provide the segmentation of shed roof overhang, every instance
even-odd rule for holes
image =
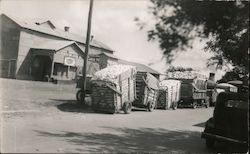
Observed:
[[[71,45],[75,45],[81,52],[84,57],[85,53],[84,49],[81,48],[76,42],[72,41],[66,41],[56,40],[52,40],[54,41],[50,41],[37,45],[39,46],[32,47],[32,49],[37,49],[48,50],[55,51],[55,52],[60,50],[66,47]]]

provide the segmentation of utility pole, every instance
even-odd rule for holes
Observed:
[[[84,60],[84,64],[82,72],[83,78],[83,99],[82,99],[84,102],[85,104],[86,88],[86,81],[87,69],[88,55],[90,43],[91,32],[91,28],[92,14],[93,4],[93,0],[90,0],[89,12],[88,17],[87,33],[86,40],[85,55]]]

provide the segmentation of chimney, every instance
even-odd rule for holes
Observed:
[[[209,80],[214,81],[215,81],[215,73],[210,73],[209,76]]]
[[[70,27],[66,26],[64,28],[65,32],[69,32]]]

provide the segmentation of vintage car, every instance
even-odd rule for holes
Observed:
[[[215,106],[213,116],[206,122],[205,129],[201,136],[202,138],[206,139],[206,144],[207,148],[212,148],[216,142],[223,142],[229,144],[236,145],[236,147],[242,147],[240,148],[247,152],[248,142],[249,127],[248,122],[248,87],[244,87],[242,86],[237,93],[233,92],[222,92],[218,95]],[[237,152],[236,150],[231,152]]]
[[[237,92],[238,90],[237,86],[231,85],[233,84],[225,83],[220,83],[216,85],[212,92],[211,99],[211,105],[214,106],[216,102],[216,100],[218,96],[221,92]]]

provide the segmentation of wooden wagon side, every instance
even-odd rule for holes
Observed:
[[[172,80],[167,79],[160,82],[160,86],[159,95],[157,103],[157,108],[165,109],[169,109],[171,108],[175,110],[176,108],[177,110],[177,104],[180,98],[180,88],[181,82],[179,80],[175,80],[171,79]]]
[[[193,78],[195,79],[179,79],[182,81],[181,86],[181,97],[179,103],[178,101],[178,106],[190,106],[190,105],[194,108],[195,108],[198,106],[196,105],[208,107],[209,105],[209,101],[207,95],[207,85],[206,80],[202,79],[203,80],[199,79]],[[193,88],[192,89],[187,91],[182,90],[184,89],[183,87],[188,85]]]
[[[160,89],[159,92],[157,104],[157,108],[160,109],[167,109],[167,104],[168,98],[167,100],[168,94],[168,90],[162,89]]]
[[[97,81],[92,81],[92,96],[91,94],[92,102],[92,108],[96,111],[101,111],[110,113],[114,113],[116,109],[116,98],[115,100],[116,94],[110,87],[114,87],[115,85],[111,83],[103,81],[101,81],[95,80]]]
[[[136,79],[136,100],[133,102],[133,106],[136,107],[142,108],[146,108],[150,111],[154,111],[153,110],[156,106],[158,94],[159,86],[159,81],[154,76],[149,73],[141,72],[137,72]]]
[[[161,89],[159,90],[159,94],[157,102],[157,108],[159,109],[163,109],[168,110],[166,109],[171,109],[171,108],[175,110],[177,109],[177,104],[179,100],[176,96],[178,92],[174,90],[173,86],[171,86],[166,89]]]
[[[118,112],[118,111],[122,110],[126,113],[130,113],[132,106],[132,102],[134,101],[135,97],[135,87],[134,83],[135,77],[135,73],[136,73],[134,69],[129,69],[128,71],[124,72],[118,76],[117,77],[115,83],[109,82],[110,81],[98,80],[93,80],[92,83],[92,106],[93,110],[98,111],[112,113]]]

